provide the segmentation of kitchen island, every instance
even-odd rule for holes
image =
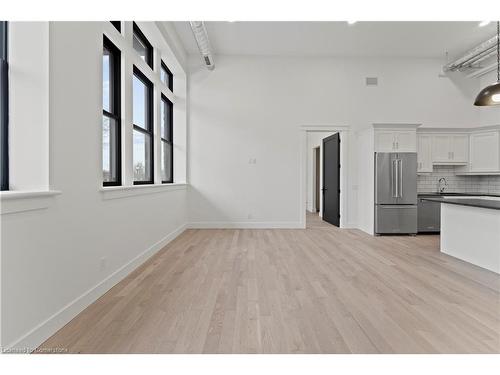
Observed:
[[[486,196],[445,196],[437,197],[423,198],[428,201],[441,203],[441,227],[440,250],[444,253],[500,274],[500,197]]]

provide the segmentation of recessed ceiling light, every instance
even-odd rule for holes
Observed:
[[[490,23],[492,22],[490,21],[482,21],[479,23],[479,27],[483,27],[489,24]]]
[[[356,23],[358,21],[347,21],[348,24],[351,25]]]

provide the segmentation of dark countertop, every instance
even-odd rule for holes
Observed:
[[[480,208],[495,209],[500,210],[500,200],[494,200],[474,198],[469,199],[465,198],[446,198],[435,196],[437,197],[426,198],[422,198],[423,200],[428,201],[443,203],[458,205],[476,207]]]
[[[440,193],[438,192],[418,192],[417,196],[485,196],[500,197],[500,194],[488,193],[475,192],[471,193],[467,193],[449,192]]]

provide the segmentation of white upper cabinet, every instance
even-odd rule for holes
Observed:
[[[470,152],[471,150],[469,170],[471,172],[500,172],[500,140],[499,131],[488,131],[475,133],[470,135]]]
[[[432,136],[432,160],[433,164],[467,164],[468,160],[469,136],[466,134],[437,134]]]
[[[428,172],[432,172],[433,168],[432,161],[432,139],[431,135],[420,135],[420,133],[417,137],[417,172],[422,173]]]
[[[394,131],[396,146],[396,151],[401,152],[416,152],[416,131]]]
[[[450,150],[450,135],[434,135],[432,138],[432,162],[435,163],[446,162],[446,163],[450,162],[451,157]]]
[[[380,130],[375,132],[375,151],[380,152],[394,152],[395,150],[395,139],[394,132],[392,131],[384,131]]]
[[[457,175],[500,175],[500,125],[477,128],[462,128],[458,129],[430,128],[421,129],[417,135],[417,173],[423,173],[432,172],[434,165],[446,165],[455,166],[454,170]]]
[[[375,130],[375,152],[416,152],[416,131],[394,130]]]
[[[469,147],[469,135],[453,135],[451,138],[451,146],[452,158],[453,162],[467,163],[469,159],[468,151]]]

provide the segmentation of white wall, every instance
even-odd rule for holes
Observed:
[[[356,132],[375,122],[393,122],[422,123],[427,126],[467,127],[477,123],[477,110],[471,104],[476,91],[477,82],[438,77],[443,61],[422,59],[352,59],[281,57],[216,56],[216,69],[211,72],[200,66],[198,55],[190,57],[191,72],[189,87],[190,105],[189,160],[189,175],[191,186],[189,209],[191,220],[202,226],[217,226],[225,223],[251,226],[259,223],[280,226],[300,223],[299,154],[299,125],[348,125],[354,130],[353,143],[357,138]],[[350,163],[348,211],[349,222],[356,222],[358,185],[356,163]],[[365,87],[366,76],[379,76],[379,87]],[[351,160],[356,160],[355,144],[350,154]],[[248,164],[254,157],[258,163]]]
[[[354,170],[353,178],[357,181],[354,185],[352,195],[357,198],[350,202],[353,206],[352,208],[356,213],[356,227],[370,234],[374,234],[374,193],[375,189],[374,182],[374,170],[375,166],[374,159],[374,132],[373,128],[368,128],[357,132],[355,143],[357,145],[355,156],[356,160],[354,164],[358,167]]]
[[[321,191],[323,179],[322,176],[323,169],[322,165],[323,159],[322,157],[323,153],[323,147],[322,140],[327,137],[335,133],[332,132],[307,132],[307,199],[306,206],[309,212],[315,212],[315,208],[319,209],[320,216],[322,212],[322,194],[320,194],[320,203],[318,207],[315,207],[315,187],[316,183],[315,174],[315,148],[320,147],[319,178],[320,191]]]
[[[102,177],[100,156],[101,152],[102,80],[101,75],[102,33],[108,22],[56,22],[49,25],[50,45],[50,186],[63,193],[53,198],[48,208],[1,215],[1,300],[1,346],[36,346],[139,264],[183,230],[187,224],[186,188],[181,186],[171,190],[158,188],[131,189],[136,195],[122,196],[100,191]],[[24,108],[27,112],[30,108],[27,100]]]

